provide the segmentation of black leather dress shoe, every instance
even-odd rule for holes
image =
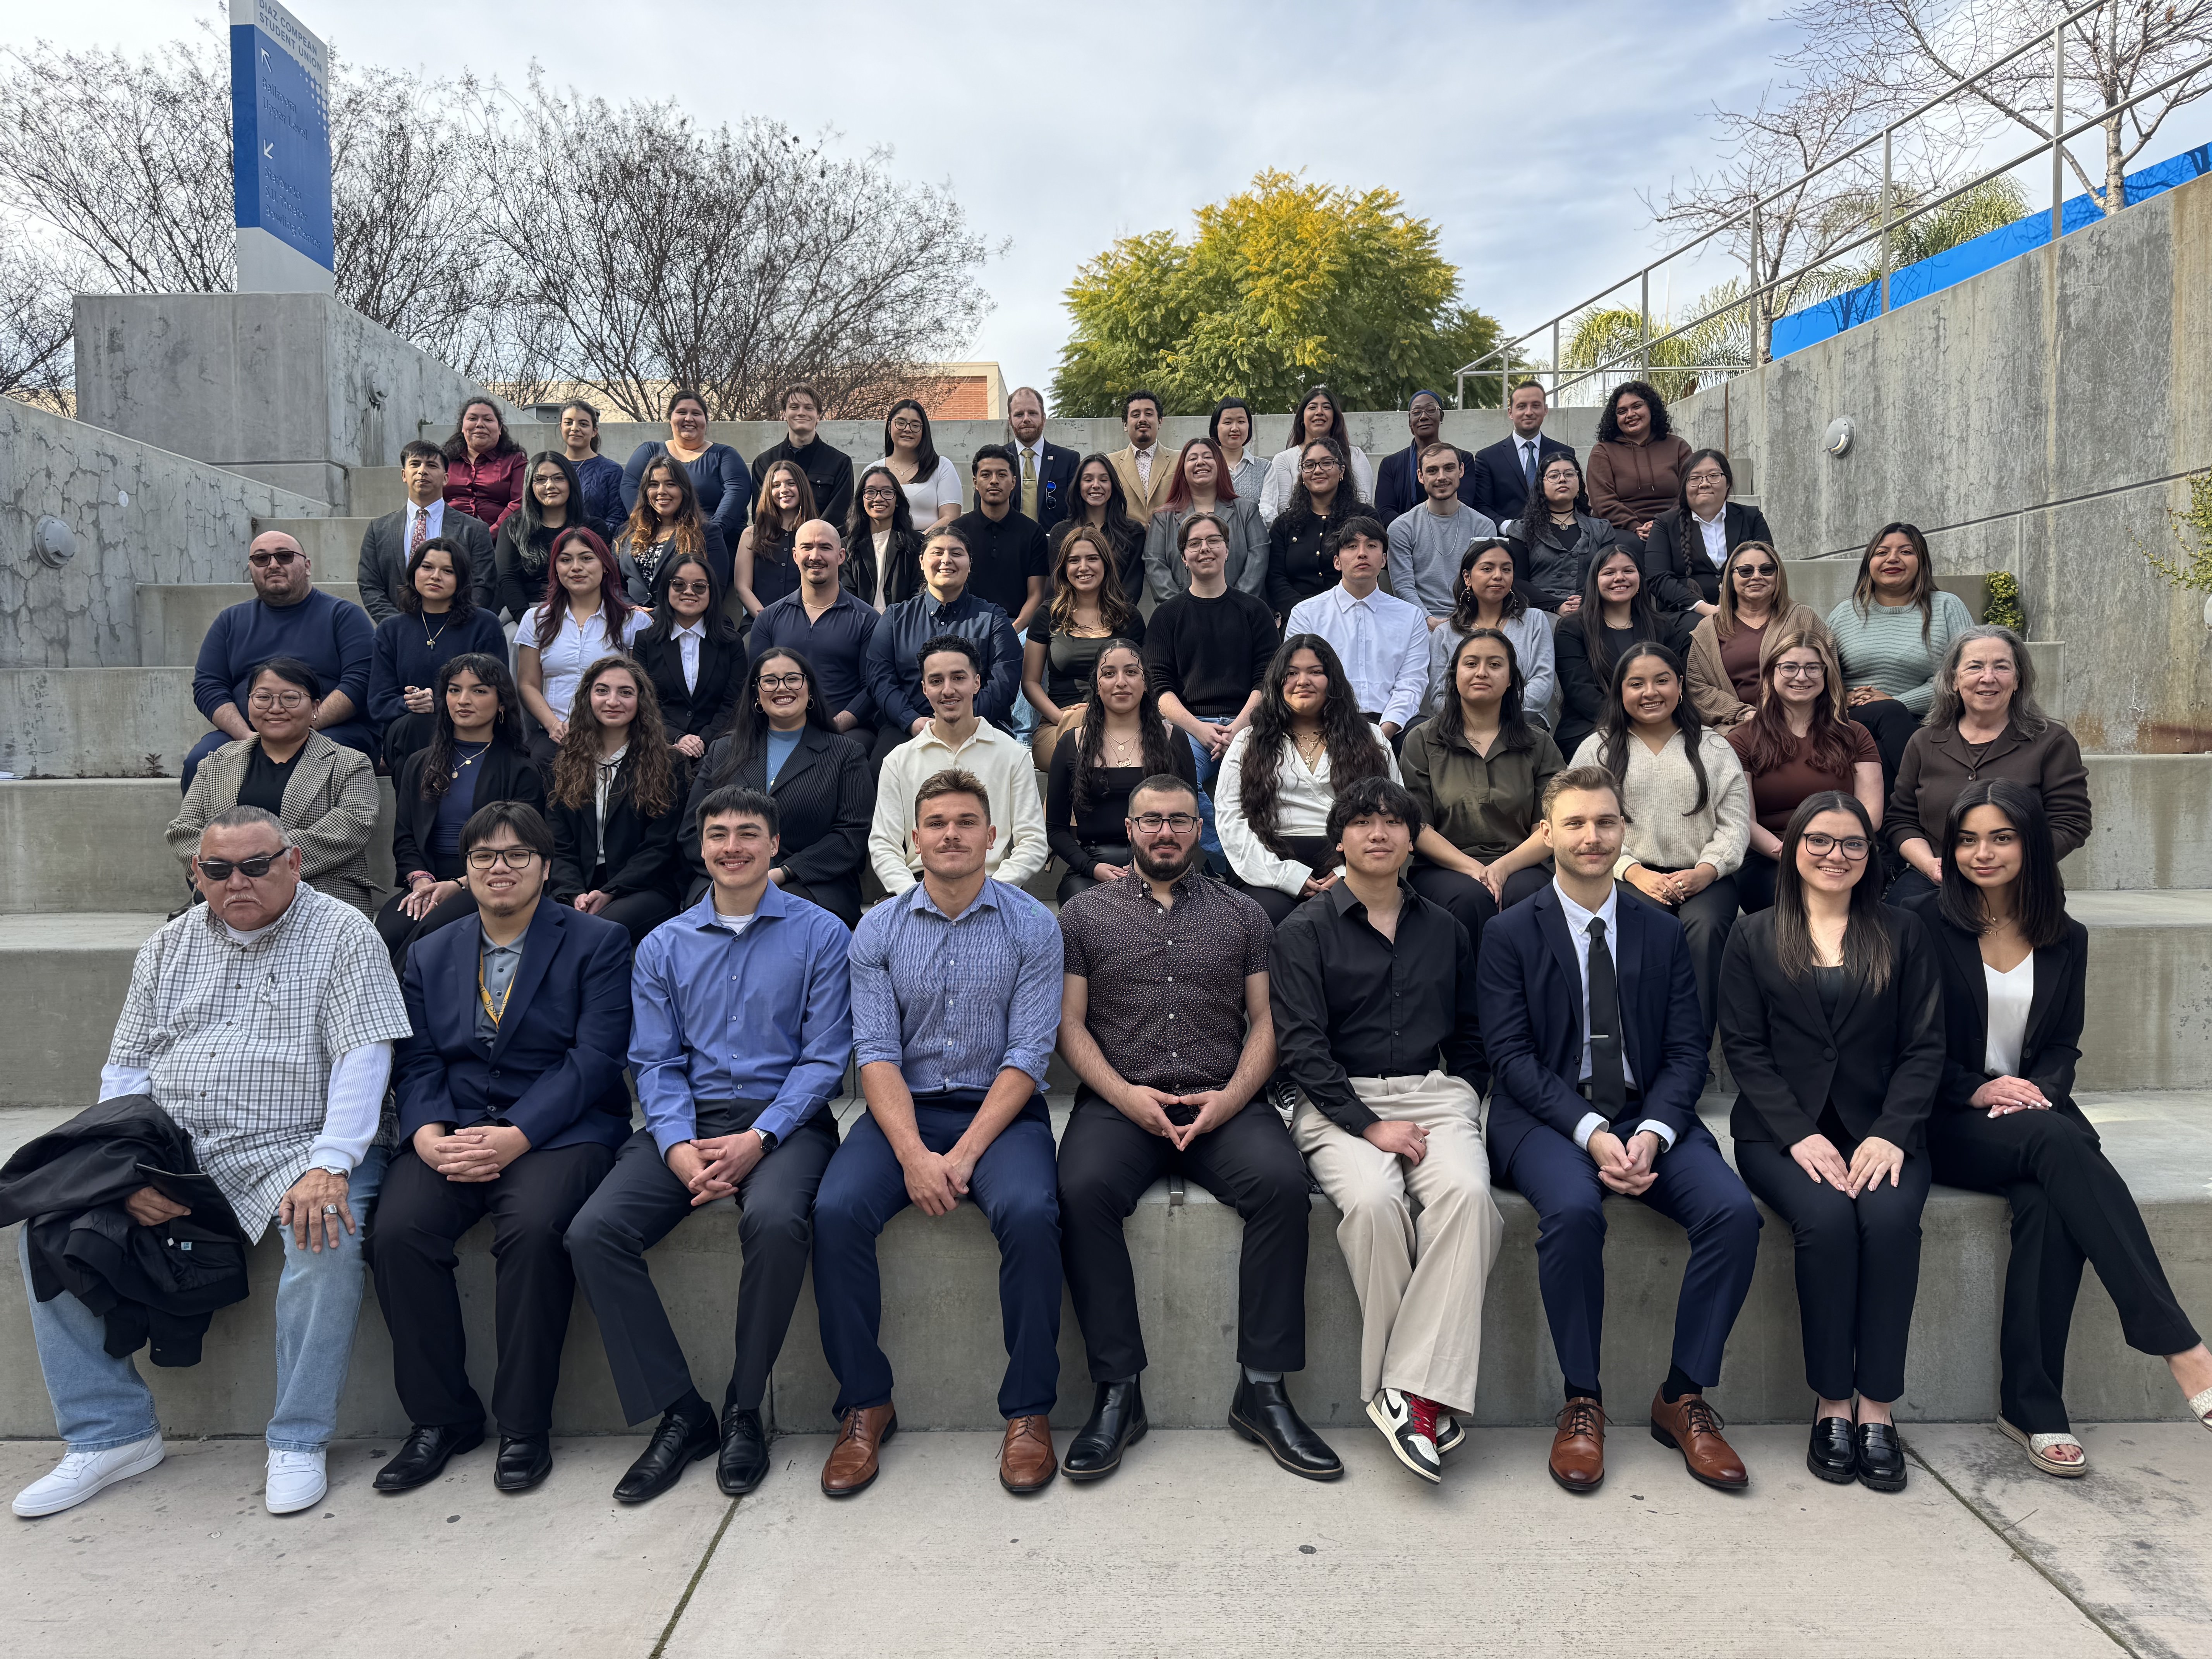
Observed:
[[[371,1485],[376,1492],[392,1493],[414,1490],[438,1478],[452,1458],[480,1447],[484,1438],[482,1422],[465,1425],[415,1425],[401,1447],[375,1475]]]
[[[494,1485],[498,1491],[513,1493],[527,1491],[542,1483],[550,1474],[553,1465],[548,1438],[544,1436],[501,1436],[495,1462]]]
[[[1097,1386],[1092,1413],[1069,1445],[1062,1461],[1063,1471],[1071,1480],[1085,1481],[1101,1479],[1116,1468],[1127,1448],[1146,1435],[1149,1426],[1138,1377]]]
[[[1817,1419],[1812,1427],[1807,1457],[1807,1468],[1824,1481],[1838,1484],[1850,1484],[1858,1474],[1854,1439],[1854,1424],[1844,1417],[1825,1417]]]
[[[717,1425],[711,1415],[693,1419],[672,1410],[665,1413],[643,1453],[632,1464],[613,1492],[616,1501],[629,1505],[647,1502],[672,1487],[688,1464],[716,1454],[721,1442]]]
[[[1906,1485],[1907,1471],[1902,1441],[1893,1424],[1862,1423],[1856,1427],[1856,1447],[1858,1480],[1861,1484],[1878,1492],[1899,1492]]]
[[[741,1497],[757,1488],[768,1472],[769,1460],[765,1436],[757,1409],[726,1408],[722,1419],[716,1477],[719,1489],[728,1497]]]
[[[1316,1480],[1332,1480],[1340,1476],[1344,1468],[1334,1452],[1298,1415],[1282,1382],[1256,1382],[1243,1376],[1241,1370],[1230,1414],[1230,1425],[1246,1440],[1265,1447],[1282,1467],[1300,1476]]]

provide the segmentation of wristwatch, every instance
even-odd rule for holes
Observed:
[[[763,1156],[773,1152],[780,1143],[780,1138],[773,1133],[757,1127],[753,1131],[760,1139]]]

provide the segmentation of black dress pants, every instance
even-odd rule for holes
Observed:
[[[1886,699],[1846,709],[1850,719],[1867,729],[1877,745],[1883,775],[1885,800],[1893,787],[1905,747],[1922,724],[1923,717],[1895,699]]]
[[[1286,836],[1282,839],[1290,859],[1306,865],[1312,873],[1319,877],[1340,867],[1340,860],[1333,844],[1322,836]],[[1273,925],[1279,927],[1305,899],[1303,895],[1288,893],[1272,886],[1248,884],[1238,878],[1232,884],[1260,904]]]
[[[1808,1384],[1820,1398],[1848,1401],[1854,1393],[1887,1405],[1904,1393],[1907,1342],[1920,1266],[1922,1213],[1931,1181],[1930,1161],[1924,1150],[1906,1155],[1895,1188],[1884,1180],[1852,1199],[1824,1182],[1814,1183],[1780,1144],[1736,1139],[1736,1164],[1746,1185],[1791,1226],[1796,1242],[1795,1272]],[[1856,1142],[1830,1129],[1828,1136],[1848,1164]]]
[[[374,924],[391,954],[395,974],[404,974],[407,951],[413,943],[428,934],[454,921],[475,916],[477,908],[474,896],[465,885],[458,892],[432,908],[418,921],[408,916],[401,907],[406,893],[395,894],[380,910]]]
[[[1483,930],[1500,908],[1486,885],[1466,875],[1433,865],[1417,862],[1409,872],[1410,883],[1419,895],[1450,912],[1467,928],[1472,945],[1480,952]],[[1553,879],[1553,871],[1548,861],[1516,871],[1504,884],[1505,908],[1516,904],[1540,891]]]
[[[635,1425],[663,1413],[695,1387],[688,1364],[643,1256],[693,1211],[692,1193],[671,1172],[651,1132],[641,1129],[624,1144],[612,1170],[568,1229],[568,1250],[600,1327],[625,1419]],[[757,1410],[795,1307],[809,1260],[815,1194],[839,1139],[834,1121],[824,1108],[754,1166],[737,1189],[743,1261],[735,1322],[735,1359],[724,1406]],[[761,1102],[698,1111],[696,1133],[702,1138],[733,1133],[751,1125]]]
[[[2063,1396],[2064,1360],[2084,1261],[2093,1262],[2118,1313],[2124,1339],[2132,1348],[2160,1357],[2191,1350],[2201,1340],[2174,1296],[2125,1181],[2103,1154],[2094,1130],[2069,1108],[2021,1111],[1991,1119],[1982,1109],[1938,1109],[1930,1123],[1929,1146],[1936,1176],[1950,1184],[2004,1195],[2012,1208],[2012,1245],[2005,1284],[2001,1333],[2001,1410],[2005,1419],[2027,1434],[2069,1432]]]
[[[489,1182],[458,1182],[438,1175],[407,1146],[392,1159],[376,1208],[366,1249],[392,1346],[396,1390],[412,1423],[427,1426],[460,1426],[483,1421],[484,1407],[467,1380],[463,1320],[454,1276],[456,1241],[487,1215],[493,1219],[497,1349],[491,1413],[501,1432],[514,1437],[547,1434],[575,1287],[562,1234],[614,1160],[611,1148],[587,1143],[525,1152]]]
[[[1682,925],[1691,955],[1703,1019],[1705,1042],[1710,1049],[1717,1025],[1718,980],[1727,943],[1740,909],[1737,880],[1733,874],[1721,876],[1678,906],[1668,907]]]
[[[1180,1152],[1086,1088],[1081,1091],[1058,1150],[1058,1175],[1064,1268],[1094,1381],[1123,1381],[1138,1376],[1147,1364],[1124,1224],[1147,1187],[1171,1170],[1182,1171],[1237,1212],[1244,1224],[1241,1254],[1237,1361],[1260,1370],[1296,1371],[1305,1367],[1305,1288],[1310,1206],[1307,1168],[1276,1110],[1261,1097]]]

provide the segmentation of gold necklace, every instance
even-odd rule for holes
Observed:
[[[451,623],[452,614],[449,611],[447,614],[447,622],[440,627],[435,634],[431,633],[427,617],[420,617],[426,636],[426,648],[434,648]]]
[[[1310,769],[1315,768],[1326,751],[1327,739],[1325,732],[1318,732],[1305,736],[1293,732],[1291,735],[1295,745]]]

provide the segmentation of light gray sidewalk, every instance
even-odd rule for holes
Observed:
[[[625,1437],[561,1442],[549,1486],[515,1499],[490,1490],[489,1453],[472,1453],[429,1490],[380,1499],[368,1486],[388,1442],[341,1443],[327,1502],[301,1516],[276,1520],[260,1509],[261,1447],[235,1441],[176,1444],[166,1466],[64,1515],[0,1529],[0,1647],[25,1656],[287,1655],[351,1650],[430,1656],[1015,1655],[1554,1655],[1593,1659],[1753,1655],[2029,1659],[2126,1654],[2176,1659],[2212,1652],[2212,1434],[2164,1423],[2085,1428],[2096,1473],[2071,1485],[2031,1474],[2008,1441],[1972,1425],[1909,1428],[1917,1462],[1900,1497],[1825,1486],[1804,1472],[1801,1428],[1750,1427],[1735,1437],[1754,1474],[1752,1491],[1733,1498],[1698,1487],[1638,1424],[1614,1431],[1605,1488],[1583,1499],[1559,1492],[1544,1472],[1544,1431],[1478,1431],[1435,1491],[1399,1470],[1372,1433],[1336,1435],[1349,1472],[1334,1486],[1299,1481],[1226,1432],[1154,1433],[1108,1482],[1014,1500],[995,1485],[996,1436],[919,1433],[892,1441],[877,1486],[842,1504],[817,1495],[823,1438],[780,1439],[768,1484],[734,1505],[719,1496],[703,1464],[654,1504],[623,1510],[607,1494],[640,1443]],[[52,1443],[0,1443],[0,1484],[11,1491],[49,1466]]]

